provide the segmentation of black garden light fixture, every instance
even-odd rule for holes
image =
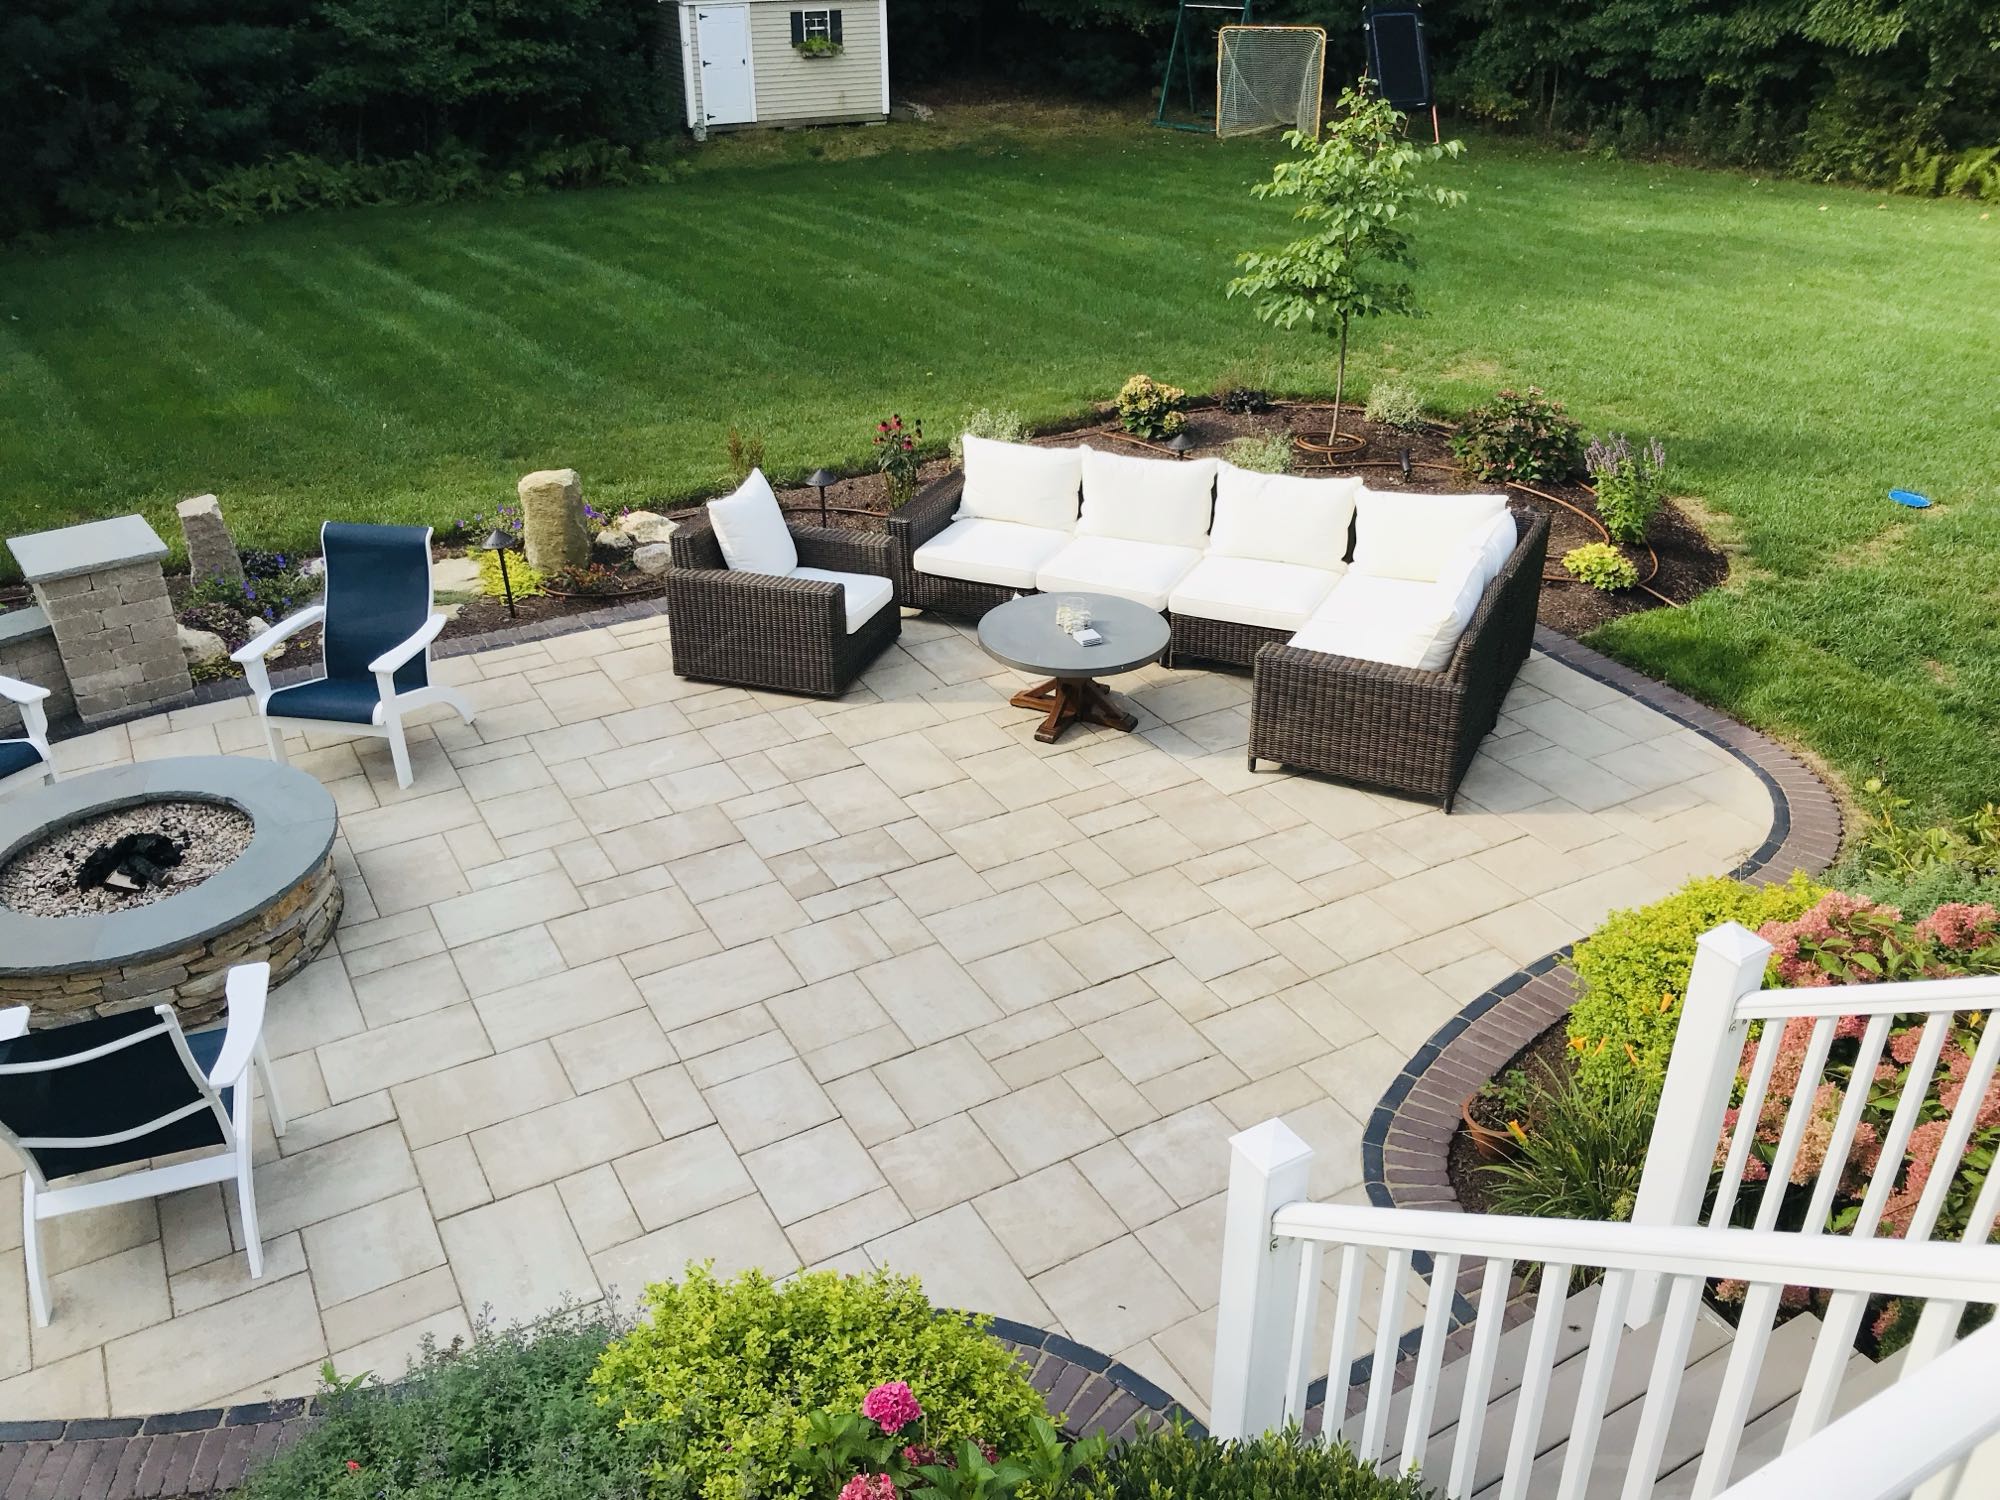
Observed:
[[[510,533],[495,527],[482,543],[483,549],[497,554],[506,606],[510,619],[518,617],[507,564],[507,555],[516,540]]]
[[[1185,458],[1186,454],[1195,446],[1194,440],[1184,428],[1175,434],[1166,444],[1167,449],[1175,454],[1177,458]]]
[[[820,523],[823,527],[828,522],[828,513],[826,501],[826,490],[829,485],[837,482],[839,477],[823,467],[819,467],[809,476],[806,483],[816,489],[818,493]]]
[[[1399,450],[1399,460],[1402,478],[1407,482],[1412,478],[1412,450],[1408,447],[1404,447]]]

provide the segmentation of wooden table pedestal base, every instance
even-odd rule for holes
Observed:
[[[1136,716],[1118,707],[1109,690],[1096,681],[1085,678],[1051,678],[1010,698],[1011,706],[1044,711],[1044,722],[1035,732],[1036,741],[1053,744],[1071,723],[1079,720],[1127,732],[1136,728]]]

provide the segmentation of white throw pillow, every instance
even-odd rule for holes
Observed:
[[[797,551],[772,488],[760,469],[754,469],[739,488],[730,495],[707,503],[708,516],[729,570],[788,576],[798,567]]]
[[[1217,462],[1212,458],[1185,461],[1148,459],[1107,453],[1086,446],[1082,451],[1083,503],[1077,534],[1181,547],[1203,548],[1207,546]]]
[[[1082,469],[1081,450],[1075,447],[1051,448],[1004,442],[966,434],[963,439],[964,486],[955,519],[990,519],[1069,532],[1075,531]]]
[[[1214,556],[1288,563],[1330,571],[1343,567],[1351,523],[1363,483],[1358,477],[1310,478],[1253,472],[1222,462],[1218,473],[1215,512],[1208,550]]]
[[[1357,499],[1354,571],[1369,576],[1425,582],[1435,581],[1462,542],[1472,533],[1483,537],[1494,521],[1507,513],[1505,495],[1440,495],[1377,491],[1364,487]]]

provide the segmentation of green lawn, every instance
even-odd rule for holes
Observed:
[[[1016,120],[1005,110],[918,126],[714,143],[684,179],[664,187],[307,217],[248,228],[103,235],[0,256],[0,520],[6,534],[139,508],[170,534],[175,498],[214,489],[246,544],[301,547],[324,516],[445,521],[508,496],[525,469],[572,464],[600,504],[690,498],[722,483],[729,427],[762,434],[774,474],[865,462],[871,422],[892,410],[923,416],[940,438],[968,408],[1000,404],[1048,419],[1107,395],[1134,370],[1204,390],[1231,364],[1262,359],[1283,388],[1329,387],[1323,347],[1301,335],[1271,335],[1220,294],[1236,250],[1282,232],[1273,209],[1248,197],[1275,144],[1216,141],[1095,118]],[[1665,438],[1677,489],[1699,496],[1741,551],[1735,583],[1686,610],[1636,616],[1607,633],[1608,649],[1818,751],[1849,776],[1883,765],[1929,808],[1961,808],[2000,793],[2000,419],[2000,223],[1980,208],[1597,160],[1480,139],[1452,174],[1470,201],[1425,229],[1427,319],[1364,328],[1359,372],[1402,371],[1449,411],[1507,382],[1541,382],[1587,422]],[[1941,503],[1921,517],[1887,503],[1891,484],[1923,489]]]

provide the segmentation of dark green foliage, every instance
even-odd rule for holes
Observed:
[[[619,1434],[617,1413],[601,1405],[587,1383],[590,1372],[618,1327],[607,1313],[594,1310],[559,1313],[531,1330],[481,1331],[467,1348],[427,1348],[406,1385],[392,1391],[373,1384],[329,1391],[327,1418],[309,1429],[299,1443],[253,1474],[241,1493],[242,1500],[637,1500],[644,1492],[641,1454]],[[352,1378],[328,1383],[344,1388]]]
[[[1564,403],[1547,398],[1539,387],[1530,386],[1523,392],[1503,388],[1492,400],[1470,411],[1449,441],[1451,451],[1465,470],[1476,478],[1493,483],[1559,481],[1574,478],[1582,471],[1585,451],[1579,424],[1566,414]]]
[[[1324,1446],[1305,1440],[1296,1429],[1244,1441],[1223,1443],[1193,1438],[1177,1427],[1154,1430],[1117,1449],[1079,1482],[1082,1500],[1425,1500],[1436,1493],[1414,1476],[1393,1477],[1377,1473],[1343,1445]]]
[[[1520,1128],[1518,1158],[1482,1168],[1493,1213],[1599,1221],[1628,1221],[1639,1187],[1659,1097],[1658,1082],[1631,1069],[1590,1082],[1567,1070],[1553,1082],[1525,1078],[1518,1069],[1509,1076],[1504,1094]]]

